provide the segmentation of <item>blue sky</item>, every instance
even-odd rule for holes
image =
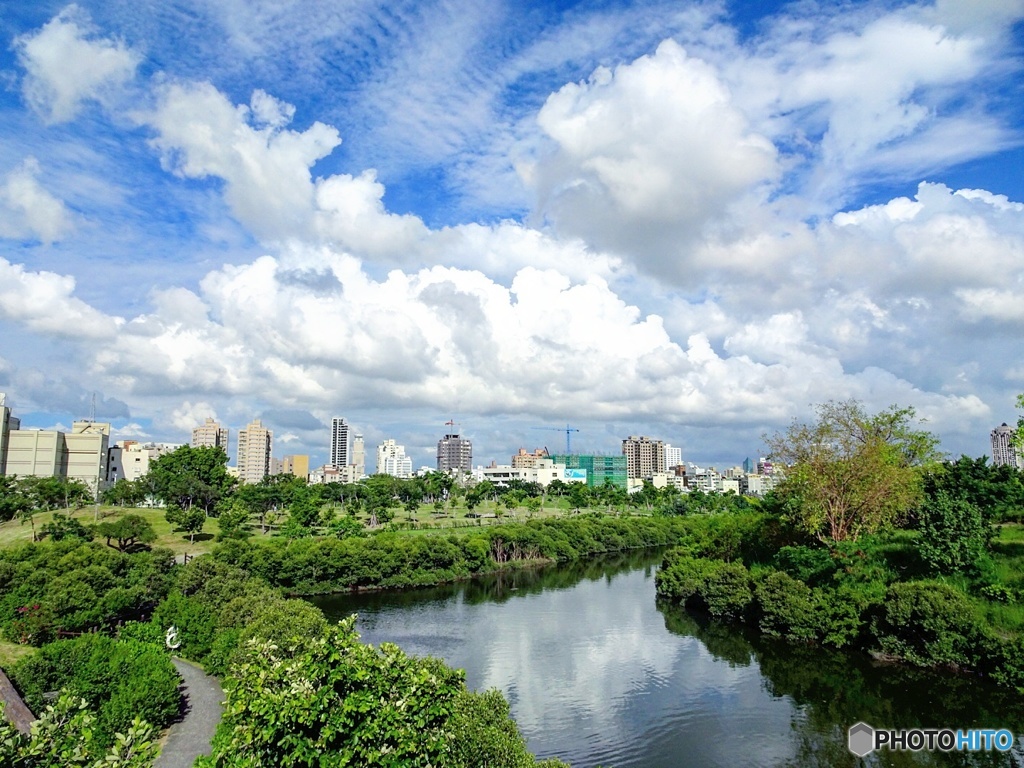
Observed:
[[[855,396],[871,408],[912,404],[951,454],[983,455],[991,427],[1015,419],[1014,397],[1024,389],[1024,212],[1021,75],[1024,0],[912,3],[353,2],[159,2],[7,3],[0,25],[0,390],[28,426],[65,425],[95,409],[124,437],[183,442],[191,425],[212,414],[235,429],[260,416],[275,430],[275,454],[306,453],[325,461],[329,418],[341,414],[373,444],[389,436],[405,443],[416,465],[433,463],[433,445],[451,417],[474,439],[480,463],[562,439],[532,428],[571,423],[577,448],[615,452],[623,436],[646,433],[680,446],[689,461],[730,465],[762,451],[761,435],[810,414],[814,403]]]

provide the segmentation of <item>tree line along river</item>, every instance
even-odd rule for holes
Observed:
[[[862,760],[847,751],[846,729],[860,720],[884,728],[947,727],[1005,728],[1024,735],[1024,709],[1017,695],[969,676],[876,663],[867,656],[766,640],[749,631],[706,620],[655,600],[654,575],[663,551],[647,549],[532,570],[507,571],[451,585],[421,589],[310,597],[333,621],[357,612],[359,630],[367,643],[395,642],[410,654],[436,656],[464,670],[471,689],[500,688],[532,751],[539,757],[559,756],[577,768],[773,766],[1024,766],[1024,740],[1007,753],[877,752]]]

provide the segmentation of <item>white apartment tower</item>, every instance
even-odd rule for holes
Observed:
[[[666,470],[670,469],[682,464],[682,455],[681,448],[672,446],[669,444],[665,444],[664,451]]]
[[[990,434],[992,458],[993,466],[1008,465],[1020,469],[1024,469],[1024,454],[1015,446],[1014,441],[1016,434],[1016,429],[1008,426],[1004,421],[1002,425],[992,430]]]
[[[356,433],[353,438],[352,464],[355,468],[355,475],[357,480],[366,476],[366,467],[364,438],[362,434]]]
[[[387,474],[404,479],[412,478],[412,462],[411,457],[406,456],[404,446],[396,444],[395,440],[387,439],[377,447],[377,474]]]
[[[349,428],[344,418],[336,417],[331,420],[331,430],[329,456],[329,465],[336,467],[344,467],[350,463],[349,444]]]
[[[193,428],[192,432],[191,447],[219,447],[228,455],[229,437],[229,432],[227,428],[222,426],[213,418],[207,417],[203,425]]]
[[[264,427],[258,418],[238,432],[238,451],[237,468],[239,480],[244,483],[257,483],[263,480],[270,473],[271,463],[272,432]]]

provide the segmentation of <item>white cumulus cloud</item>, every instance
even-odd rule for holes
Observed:
[[[15,49],[26,72],[23,84],[23,93],[29,105],[49,123],[66,122],[76,115],[83,101],[90,99],[102,100],[133,77],[141,57],[122,41],[95,37],[95,31],[87,13],[75,5],[70,5],[48,22],[36,33],[19,37],[15,41]]]

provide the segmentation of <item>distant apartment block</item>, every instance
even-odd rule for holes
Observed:
[[[309,475],[309,455],[285,455],[281,461],[281,473],[307,479]]]
[[[377,474],[388,474],[398,478],[407,479],[412,477],[412,462],[411,457],[406,456],[404,446],[398,445],[394,439],[387,439],[377,447]]]
[[[627,465],[627,479],[642,479],[649,478],[656,474],[664,474],[666,469],[665,454],[665,444],[659,440],[653,440],[644,436],[631,436],[622,441],[622,452],[626,459]]]
[[[437,444],[436,465],[437,471],[447,473],[458,471],[468,474],[472,471],[472,459],[473,455],[471,439],[460,437],[458,433],[450,432],[440,439]]]
[[[344,418],[336,417],[331,419],[331,427],[328,464],[337,467],[342,467],[350,464],[349,439],[349,427]]]
[[[1018,450],[1014,443],[1014,439],[1016,435],[1016,429],[1008,426],[1005,422],[990,432],[992,462],[994,466],[1008,465],[1020,469],[1024,469],[1024,453]]]
[[[192,429],[191,447],[219,447],[224,451],[225,455],[229,455],[229,430],[218,423],[212,418],[207,417],[203,425],[198,426]]]
[[[364,439],[362,434],[357,433],[353,435],[352,454],[352,465],[355,469],[356,475],[356,481],[366,476],[365,446]]]
[[[540,460],[548,459],[549,455],[546,449],[542,448],[535,449],[533,453],[529,453],[523,448],[519,448],[517,453],[511,457],[511,466],[518,469],[535,468]]]
[[[668,470],[676,467],[682,464],[682,452],[681,448],[672,446],[669,444],[664,444],[664,453],[665,469]]]
[[[272,432],[261,425],[261,420],[257,419],[238,432],[238,444],[237,467],[239,480],[244,483],[258,483],[271,473]]]

